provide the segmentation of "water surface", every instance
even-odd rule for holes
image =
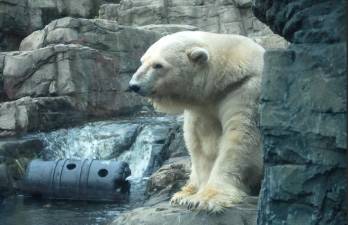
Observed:
[[[120,204],[110,203],[98,203],[94,202],[53,200],[36,199],[29,197],[19,195],[8,198],[0,203],[0,225],[104,225],[108,224],[112,221],[122,212],[137,207],[141,206],[145,198],[144,194],[148,177],[159,164],[161,152],[170,132],[170,129],[178,123],[175,117],[138,117],[140,118],[109,120],[108,121],[90,122],[78,127],[57,130],[52,132],[31,134],[23,138],[36,138],[41,140],[44,144],[45,148],[40,157],[46,160],[53,160],[65,158],[84,159],[113,159],[126,161],[132,170],[132,174],[129,178],[131,185],[129,202]]]

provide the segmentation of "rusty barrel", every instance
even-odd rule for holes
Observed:
[[[36,196],[41,196],[45,198],[56,199],[86,200],[99,201],[121,201],[128,198],[130,185],[126,179],[131,173],[129,166],[126,162],[111,160],[92,160],[86,159],[82,160],[66,159],[51,161],[33,160],[28,164],[25,175],[22,182],[22,189],[24,193]]]

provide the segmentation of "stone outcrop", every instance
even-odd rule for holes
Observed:
[[[254,17],[251,11],[251,0],[241,0],[237,1],[231,0],[222,0],[214,1],[208,0],[188,1],[182,0],[178,1],[148,0],[124,0],[117,4],[105,4],[100,7],[99,16],[101,18],[111,20],[116,20],[119,24],[137,26],[142,26],[156,23],[159,27],[162,24],[176,24],[189,25],[197,27],[201,30],[220,33],[228,33],[239,34],[251,37],[266,48],[275,48],[287,46],[287,42],[282,38],[272,33],[267,27]]]
[[[347,119],[346,115],[347,95],[345,21],[344,1],[322,1],[318,2],[313,0],[293,1],[273,1],[255,0],[253,5],[256,16],[269,25],[271,29],[280,34],[293,43],[285,50],[278,50],[268,51],[265,56],[264,78],[262,83],[261,110],[261,126],[263,134],[263,146],[265,166],[265,176],[260,197],[258,225],[271,225],[286,224],[290,225],[307,224],[345,224],[346,220],[347,204],[346,198],[347,184],[345,179],[347,163],[346,159],[347,137],[346,129]]]

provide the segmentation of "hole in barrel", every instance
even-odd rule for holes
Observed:
[[[72,169],[76,168],[76,164],[72,163],[71,163],[66,166],[68,170],[74,170]]]
[[[98,171],[98,175],[101,177],[106,177],[108,175],[108,171],[105,169],[101,169]]]

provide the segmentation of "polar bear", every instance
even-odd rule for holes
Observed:
[[[262,176],[262,165],[260,145],[260,133],[258,127],[258,103],[260,92],[260,83],[263,66],[263,57],[265,50],[250,39],[245,36],[220,34],[196,31],[184,31],[165,36],[152,45],[141,58],[141,65],[132,77],[129,83],[129,88],[137,93],[150,99],[156,109],[162,112],[171,113],[184,113],[184,135],[185,143],[190,155],[192,164],[190,178],[186,185],[172,197],[171,204],[185,206],[193,210],[200,210],[219,213],[225,209],[243,201],[243,198],[251,194],[260,184]]]

